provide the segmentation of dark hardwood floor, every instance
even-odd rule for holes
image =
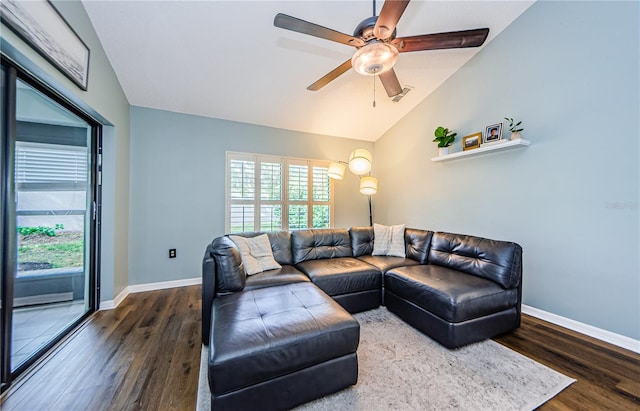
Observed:
[[[138,410],[195,410],[201,345],[200,339],[201,295],[200,286],[191,286],[129,295],[116,309],[97,312],[88,323],[59,349],[34,373],[17,382],[1,405],[2,410]]]
[[[200,351],[200,285],[130,295],[114,310],[97,312],[81,329],[42,364],[39,369],[17,382],[0,404],[3,411],[16,410],[195,410]],[[633,353],[525,315],[521,329],[494,340],[508,347],[578,380],[543,406],[542,410],[640,410],[640,356]]]
[[[640,355],[618,347],[524,314],[521,327],[514,332],[493,339],[498,342],[528,357],[577,380],[570,386],[540,408],[542,410],[640,410]]]

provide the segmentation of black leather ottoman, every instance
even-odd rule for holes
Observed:
[[[247,291],[218,297],[213,301],[209,354],[209,380],[213,410],[281,410],[288,409],[345,388],[357,382],[358,371],[356,351],[359,343],[360,328],[358,322],[346,311],[321,290],[311,283],[298,283]]]

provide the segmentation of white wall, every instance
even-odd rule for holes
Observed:
[[[54,1],[55,6],[90,49],[89,79],[87,92],[81,90],[4,25],[1,25],[2,40],[7,41],[28,58],[56,79],[61,86],[70,91],[111,122],[116,127],[107,127],[104,134],[105,162],[103,178],[104,186],[102,260],[102,279],[101,300],[111,300],[128,285],[128,223],[129,193],[129,105],[83,6],[79,1]]]
[[[639,190],[639,42],[639,2],[537,2],[436,91],[374,144],[381,189],[376,198],[378,220],[383,223],[405,222],[410,226],[516,241],[524,248],[524,304],[636,339],[640,339]],[[429,158],[437,156],[436,144],[432,142],[434,129],[441,124],[458,132],[455,150],[461,150],[461,137],[480,131],[490,124],[503,121],[504,116],[524,120],[524,137],[532,141],[530,148],[444,163],[432,163]]]
[[[373,149],[373,143],[369,142],[309,134],[261,126],[138,107],[131,107],[131,162],[130,267],[130,284],[141,284],[201,277],[201,260],[206,246],[214,237],[225,233],[225,151],[234,151],[323,160],[348,160],[349,153],[355,148]],[[357,177],[347,172],[344,180],[335,182],[335,227],[345,227],[370,224],[367,198],[359,193]],[[168,259],[169,248],[177,248],[177,259]]]

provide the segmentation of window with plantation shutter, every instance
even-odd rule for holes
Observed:
[[[242,153],[227,153],[227,200],[226,223],[227,232],[292,230],[310,228],[328,228],[333,226],[333,185],[327,174],[329,162],[280,157],[261,156]]]

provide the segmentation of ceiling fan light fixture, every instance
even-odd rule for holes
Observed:
[[[376,41],[368,44],[360,48],[354,55],[351,60],[352,66],[357,73],[370,76],[382,74],[392,69],[396,63],[398,58],[398,52],[397,48],[390,44]]]

